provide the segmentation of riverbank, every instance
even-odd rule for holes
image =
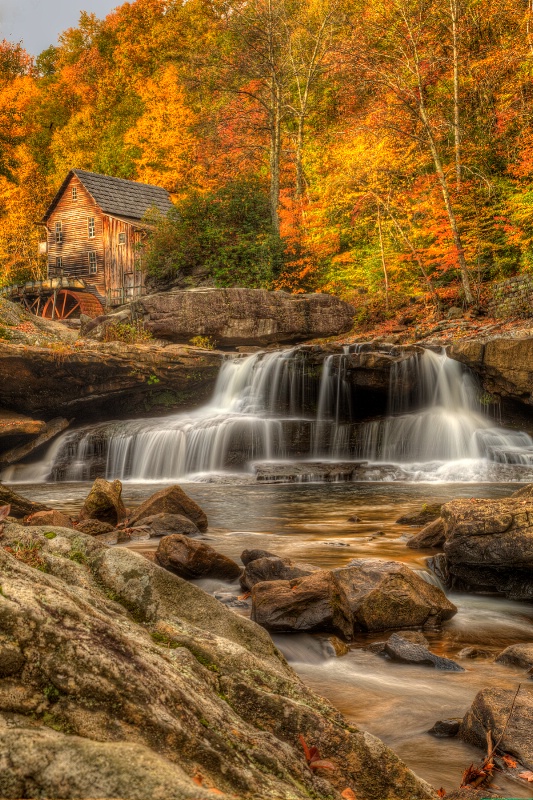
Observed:
[[[327,636],[295,634],[275,636],[275,642],[304,682],[335,705],[352,724],[358,725],[385,740],[416,773],[439,789],[442,785],[449,793],[460,785],[462,772],[473,762],[479,762],[484,753],[457,739],[438,739],[426,733],[438,719],[463,716],[480,688],[490,685],[505,688],[515,687],[523,676],[518,668],[492,663],[495,656],[509,644],[530,641],[533,619],[533,606],[497,598],[454,593],[452,597],[460,612],[439,630],[425,632],[433,652],[457,660],[465,669],[464,673],[442,673],[425,667],[391,663],[364,649],[370,643],[384,637],[380,634],[358,635],[345,654],[337,658],[327,646]],[[437,504],[460,497],[505,497],[517,488],[506,484],[467,485],[353,484],[278,486],[241,486],[229,483],[222,485],[186,484],[187,493],[206,510],[210,524],[203,540],[231,559],[238,560],[243,549],[260,548],[325,568],[341,566],[356,557],[375,557],[402,561],[415,569],[424,570],[426,554],[407,549],[405,539],[418,529],[395,523],[398,518],[420,510],[422,504]],[[34,500],[72,514],[77,513],[89,489],[89,484],[45,484],[15,488]],[[152,484],[125,484],[124,501],[133,508],[161,486]],[[226,602],[241,590],[223,582],[204,579],[196,584]],[[496,781],[503,795],[524,798],[533,796],[523,782],[510,782],[499,775]],[[154,553],[158,540],[133,541],[129,547],[139,552]],[[458,656],[461,651],[472,646],[489,654],[474,660]],[[246,613],[237,607],[232,612]]]

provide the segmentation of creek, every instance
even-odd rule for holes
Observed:
[[[236,560],[244,548],[260,548],[325,567],[341,566],[360,556],[394,559],[426,572],[425,555],[408,549],[404,542],[413,529],[396,524],[396,519],[426,503],[440,503],[460,497],[505,497],[517,488],[516,482],[533,481],[533,441],[526,433],[504,429],[486,414],[482,393],[473,376],[442,353],[427,351],[395,364],[391,371],[388,415],[364,421],[357,414],[358,398],[345,372],[348,351],[326,357],[318,382],[296,349],[227,360],[222,367],[212,403],[193,412],[158,419],[125,421],[84,427],[61,435],[38,463],[12,469],[2,477],[24,495],[71,513],[80,507],[95,473],[125,480],[124,500],[131,508],[168,483],[178,480],[209,515],[208,543]],[[466,672],[450,673],[386,661],[362,647],[384,636],[360,634],[343,657],[332,656],[326,637],[306,635],[275,636],[276,643],[306,683],[333,702],[347,718],[387,742],[414,771],[438,788],[457,789],[463,770],[484,754],[456,739],[437,739],[427,733],[437,719],[463,716],[478,690],[487,686],[516,687],[524,672],[492,662],[492,657],[460,661]],[[533,605],[490,596],[451,594],[460,612],[440,630],[427,633],[431,651],[456,659],[463,648],[478,645],[494,656],[511,643],[533,641]],[[278,463],[290,468],[296,459],[300,464],[362,462],[355,481],[319,482],[313,467],[284,483],[259,483],[255,472],[258,463]],[[505,796],[532,797],[533,792],[498,776],[495,782]],[[205,580],[199,585],[220,596],[236,594],[236,587]],[[132,543],[138,551],[155,550],[156,540]]]

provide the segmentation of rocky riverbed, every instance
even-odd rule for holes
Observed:
[[[208,521],[199,504],[177,487],[156,492],[150,499],[146,487],[137,496],[133,511],[123,506],[120,485],[98,482],[80,507],[75,509],[64,502],[60,511],[36,510],[21,503],[13,505],[20,522],[5,525],[3,537],[4,572],[10,581],[14,575],[22,599],[18,601],[19,614],[35,621],[31,630],[39,632],[41,621],[47,636],[21,636],[20,625],[5,645],[10,683],[21,681],[25,688],[24,703],[17,707],[15,731],[19,741],[52,748],[60,771],[75,750],[82,766],[77,782],[83,787],[83,781],[95,780],[88,764],[89,756],[94,757],[94,742],[102,744],[101,757],[107,766],[101,778],[102,790],[111,792],[121,786],[127,796],[134,796],[129,777],[118,769],[103,745],[113,742],[133,743],[153,752],[153,763],[146,754],[143,772],[134,772],[140,786],[168,786],[163,782],[180,776],[179,792],[174,796],[203,796],[187,794],[187,775],[204,787],[248,797],[238,772],[254,775],[256,756],[251,767],[245,765],[253,734],[245,727],[261,722],[261,739],[254,738],[256,755],[258,747],[268,752],[260,758],[273,758],[264,742],[266,733],[278,738],[284,751],[278,755],[275,770],[282,766],[283,780],[268,773],[263,777],[264,797],[303,797],[316,790],[321,797],[349,796],[341,793],[350,787],[357,797],[413,797],[434,796],[397,762],[381,743],[373,758],[362,771],[361,760],[352,773],[344,768],[338,782],[331,769],[309,769],[314,789],[305,782],[303,794],[294,793],[294,771],[287,766],[291,758],[305,762],[305,752],[299,738],[300,733],[308,746],[316,742],[321,757],[331,762],[337,772],[337,761],[332,757],[332,746],[343,754],[347,752],[328,715],[333,713],[323,700],[317,707],[321,716],[319,720],[314,712],[317,700],[309,701],[308,694],[277,651],[266,646],[270,638],[246,618],[258,602],[257,590],[288,580],[294,586],[306,580],[306,575],[337,575],[348,569],[353,593],[353,574],[357,574],[360,599],[356,605],[346,607],[345,618],[353,617],[356,607],[361,614],[363,595],[377,598],[368,607],[381,620],[377,627],[364,627],[371,633],[350,629],[335,631],[346,637],[347,645],[331,638],[331,628],[326,624],[318,634],[306,643],[301,639],[305,627],[296,626],[276,640],[308,683],[334,700],[350,719],[363,720],[375,727],[364,704],[356,712],[336,687],[341,674],[365,677],[368,692],[374,693],[371,677],[379,675],[382,682],[388,674],[398,682],[401,672],[414,670],[412,691],[402,678],[406,700],[417,687],[423,693],[422,685],[429,681],[436,700],[440,692],[449,693],[448,703],[428,713],[425,731],[441,718],[440,729],[458,738],[437,739],[425,733],[426,739],[412,731],[412,722],[405,716],[402,725],[411,731],[400,750],[404,752],[409,741],[412,758],[418,749],[423,752],[428,749],[428,740],[442,742],[440,759],[454,759],[460,740],[480,749],[461,755],[465,769],[469,759],[480,764],[489,728],[497,741],[504,725],[521,673],[527,683],[527,671],[533,663],[530,647],[524,639],[526,626],[518,636],[519,643],[503,648],[494,643],[504,642],[503,629],[496,631],[496,637],[482,645],[464,647],[470,636],[457,636],[465,622],[453,622],[456,610],[438,587],[421,579],[404,561],[412,553],[394,533],[390,538],[394,524],[380,522],[383,536],[369,516],[369,507],[357,500],[357,514],[345,530],[353,534],[339,538],[342,528],[337,524],[327,537],[320,550],[307,550],[307,558],[302,562],[302,548],[295,548],[290,536],[284,545],[278,535],[278,554],[274,552],[275,537],[269,537],[269,549],[265,548],[266,536],[251,536],[264,549],[248,550],[237,556],[239,544],[246,539],[237,532],[221,539],[216,525],[204,531]],[[167,741],[178,741],[172,713],[165,705],[175,703],[168,685],[168,669],[182,671],[183,681],[194,674],[194,681],[190,684],[201,697],[203,719],[210,727],[206,728],[209,743],[208,767],[200,755],[169,754]],[[515,782],[506,794],[528,797],[526,780],[519,776],[531,768],[527,731],[530,719],[528,687],[524,685],[515,702],[513,724],[507,726],[502,746],[494,756],[507,777],[499,776],[498,783]],[[122,648],[142,671],[147,668],[150,687],[142,687],[153,699],[160,694],[165,709],[165,734],[157,727],[163,710],[154,699],[140,713],[148,730],[137,731],[128,703],[121,699],[130,683],[134,694],[141,691],[140,678],[129,674],[129,666],[120,680],[103,665],[110,663],[109,649]],[[434,600],[440,595],[448,605],[447,615],[420,631],[423,622],[419,600],[400,618],[395,604],[411,581],[423,583]],[[217,747],[238,731],[241,744],[234,770],[234,756],[229,759],[229,768],[221,773],[213,760]],[[61,653],[74,647],[72,667],[59,672],[59,684],[53,669],[57,669],[51,653],[45,659],[43,651],[54,637],[54,647]],[[388,554],[388,565],[397,564],[392,573],[387,566],[386,574],[411,577],[404,584],[376,582],[371,571],[387,563],[375,557]],[[453,717],[453,705],[450,702],[459,680],[464,704],[459,720],[464,716],[463,723],[446,723],[446,712]],[[288,695],[291,698],[290,715],[295,715],[296,723],[272,723],[272,715],[279,715]],[[113,706],[113,720],[99,707],[100,692],[114,693],[118,698]],[[162,766],[155,755],[180,766],[184,773],[161,772]],[[186,717],[180,714],[180,731],[187,730],[199,707],[194,705]],[[316,602],[308,591],[298,605],[304,615]],[[218,692],[227,698],[222,702],[230,704],[229,719],[223,725]],[[455,632],[455,646],[443,645],[440,631]],[[86,675],[95,670],[105,677],[105,689]],[[342,498],[355,497],[339,485],[336,495],[341,514]],[[18,786],[28,786],[27,772],[17,773]],[[199,660],[198,675],[190,672],[191,647],[196,664]],[[182,677],[171,678],[183,701]],[[459,605],[459,618],[464,616],[464,603],[456,594],[452,600]],[[164,669],[156,662],[161,647],[166,652]],[[57,613],[69,623],[55,631]],[[512,500],[480,501],[487,510],[493,503],[510,503]],[[398,533],[410,536],[408,525],[396,525]],[[262,667],[250,667],[250,657],[265,661]],[[53,600],[47,596],[51,589],[65,595],[60,603],[56,593]],[[311,704],[303,718],[297,703]],[[109,547],[108,542],[121,540],[127,547]],[[218,600],[206,595],[198,585],[209,588]],[[303,719],[320,733],[313,738]],[[258,487],[262,492],[280,491],[279,487]],[[81,532],[92,522],[94,536]],[[366,750],[358,750],[357,760],[368,757]],[[350,572],[349,563],[359,563],[357,573]],[[47,623],[46,616],[53,605],[57,610]],[[36,499],[44,499],[45,488],[36,491]],[[32,512],[25,525],[20,525],[22,515]],[[213,486],[208,494],[200,492],[205,499],[217,493]],[[337,582],[337,589],[346,592],[347,583]],[[87,650],[83,643],[89,635],[93,645]],[[413,720],[421,714],[413,706],[410,713]],[[207,503],[208,517],[214,516],[212,503]],[[14,749],[15,735],[4,740]],[[158,784],[149,769],[158,769]],[[116,641],[116,624],[120,629],[120,645]],[[307,630],[321,630],[315,621]],[[232,494],[227,487],[224,493],[228,502]],[[402,504],[395,507],[403,512],[410,509]],[[459,785],[459,774],[449,788]],[[2,579],[3,593],[10,584]],[[86,631],[79,644],[80,627]],[[94,689],[97,699],[87,701]],[[344,729],[355,737],[353,726]],[[293,552],[293,559],[287,557],[287,547]],[[182,546],[183,542],[191,542],[192,549]],[[278,605],[284,595],[276,592]],[[100,533],[96,523],[107,528]],[[153,669],[157,670],[159,683],[155,680]],[[481,637],[483,625],[476,624]],[[445,775],[450,766],[441,765]],[[88,618],[87,603],[93,608]],[[177,576],[186,573],[187,582]],[[90,616],[98,613],[98,623]],[[253,700],[245,700],[253,690]],[[250,717],[240,704],[250,709]],[[102,634],[102,647],[96,641]],[[476,683],[482,692],[476,696]],[[367,557],[374,552],[374,563]],[[252,591],[251,597],[246,598],[246,591]],[[308,496],[311,489],[301,489]],[[4,500],[14,499],[5,493]],[[379,782],[376,783],[376,771],[379,771]],[[385,694],[378,703],[383,706]]]

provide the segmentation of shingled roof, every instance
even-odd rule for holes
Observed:
[[[47,220],[57,204],[72,176],[76,176],[104,213],[110,215],[124,217],[135,220],[141,220],[148,210],[155,207],[165,215],[172,207],[168,192],[163,188],[156,186],[76,169],[70,171],[57,194],[43,218],[43,223]]]

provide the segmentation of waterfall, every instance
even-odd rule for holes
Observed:
[[[357,410],[357,393],[349,379],[350,359],[359,352],[359,346],[351,346],[325,357],[320,373],[305,347],[239,357],[228,357],[222,364],[211,401],[201,408],[160,418],[100,423],[64,433],[51,445],[40,463],[9,468],[2,475],[3,480],[26,482],[90,480],[97,475],[136,481],[206,480],[220,473],[253,476],[253,463],[259,461],[324,460],[338,461],[363,460],[369,462],[364,479],[439,480],[533,480],[533,440],[525,433],[502,429],[487,414],[481,401],[482,391],[468,370],[442,353],[427,350],[396,361],[391,370],[387,417],[375,421],[354,423]]]

